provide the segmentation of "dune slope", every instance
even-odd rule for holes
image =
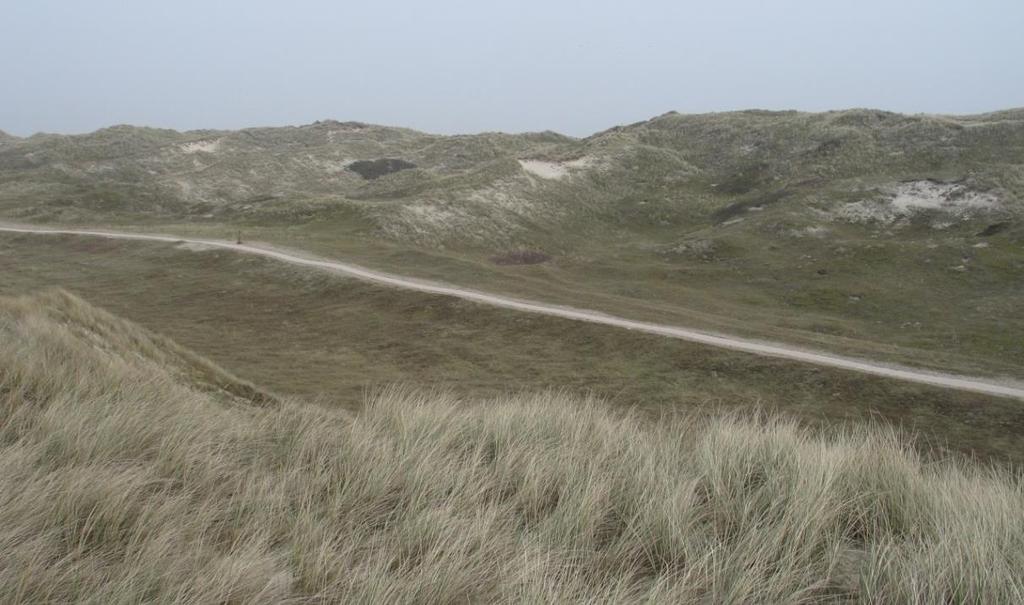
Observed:
[[[28,298],[0,299],[0,552],[0,602],[618,602],[700,600],[719,602],[1015,602],[1024,597],[1024,494],[1018,477],[954,463],[925,464],[893,433],[879,426],[815,435],[777,418],[669,418],[657,425],[552,392],[493,401],[463,401],[442,393],[383,390],[357,416],[274,398],[159,338],[59,291]]]

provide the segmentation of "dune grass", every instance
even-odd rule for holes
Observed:
[[[59,291],[28,298],[0,299],[0,553],[0,602],[188,603],[455,602],[1020,602],[1024,597],[1024,493],[1020,476],[955,462],[924,463],[897,433],[880,426],[810,432],[776,416],[674,416],[657,423],[600,404],[551,392],[486,400],[462,400],[444,393],[385,388],[356,414],[267,397],[250,404],[221,372],[213,382],[190,370],[196,357],[146,353],[163,341]]]

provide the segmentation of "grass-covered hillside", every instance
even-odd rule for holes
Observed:
[[[58,291],[40,295],[0,299],[0,571],[0,601],[7,603],[268,602],[549,602],[1019,602],[1024,596],[1024,495],[1019,477],[955,463],[926,463],[883,426],[812,433],[777,419],[679,416],[657,424],[587,401],[551,394],[460,401],[439,392],[381,391],[356,415],[268,395],[165,340]]]
[[[265,389],[327,406],[359,410],[369,389],[397,383],[450,391],[471,399],[488,399],[512,392],[558,390],[579,397],[595,396],[615,407],[633,409],[654,418],[684,410],[764,409],[817,426],[880,418],[913,434],[922,450],[952,451],[996,463],[1024,464],[1024,408],[1018,400],[957,391],[732,351],[611,327],[484,306],[457,299],[385,287],[229,251],[172,243],[136,242],[83,237],[0,234],[0,296],[27,295],[56,284],[102,308],[166,336]]]
[[[40,134],[26,138],[4,136],[0,156],[0,195],[6,215],[38,220],[61,221],[102,218],[128,222],[154,218],[272,221],[294,224],[351,213],[366,219],[383,235],[430,244],[544,243],[540,225],[563,226],[587,219],[593,232],[606,222],[617,229],[718,224],[785,201],[801,201],[834,216],[817,216],[820,220],[898,222],[921,210],[937,210],[933,222],[972,214],[1002,216],[1020,211],[1024,187],[1024,112],[1019,110],[976,116],[911,116],[868,110],[815,113],[755,111],[697,115],[668,114],[577,140],[552,133],[443,136],[353,122],[325,121],[299,127],[189,132],[118,126],[79,136]],[[947,200],[939,190],[940,206],[886,204],[886,197],[911,180],[964,185]],[[842,203],[858,201],[871,206],[867,209]]]
[[[392,270],[609,311],[962,372],[1017,375],[1024,358],[1024,188],[1024,110],[970,116],[910,116],[866,109],[821,113],[751,111],[698,115],[668,114],[577,140],[552,133],[442,136],[358,123],[326,121],[300,127],[184,132],[118,126],[81,136],[38,135],[0,141],[0,217],[13,221],[122,226],[233,237],[237,233]]]

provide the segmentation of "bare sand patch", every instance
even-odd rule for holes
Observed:
[[[572,171],[586,169],[592,167],[596,162],[595,158],[589,156],[585,156],[577,159],[561,162],[554,162],[539,160],[519,160],[521,167],[527,172],[538,177],[550,180],[560,180],[565,178],[570,175]]]
[[[793,229],[789,230],[789,234],[794,237],[801,238],[806,237],[819,238],[823,238],[830,234],[831,230],[824,226],[820,225],[812,225],[814,226],[809,226],[799,229]]]
[[[1001,205],[999,199],[994,194],[974,190],[961,183],[945,183],[927,180],[921,180],[895,184],[883,189],[884,198],[851,202],[844,205],[833,214],[833,218],[847,222],[892,224],[924,211],[938,211],[956,219],[965,219],[984,212],[996,209]],[[950,221],[937,221],[933,227],[940,229],[952,226]]]
[[[909,213],[919,209],[939,209],[955,213],[973,209],[991,209],[998,206],[998,200],[994,195],[983,192],[974,191],[961,184],[951,183],[941,183],[927,180],[901,183],[895,187],[891,201],[892,206],[901,213]]]
[[[525,171],[535,176],[546,179],[553,180],[559,180],[565,178],[568,174],[568,170],[559,163],[536,160],[519,160],[520,164]]]
[[[217,151],[221,144],[221,139],[217,139],[215,140],[203,140],[186,143],[180,146],[181,151],[188,154],[201,153],[213,153]]]

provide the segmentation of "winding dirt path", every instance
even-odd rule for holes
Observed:
[[[292,264],[311,267],[389,286],[458,298],[492,306],[611,326],[765,356],[836,368],[946,388],[1024,400],[1024,383],[1014,380],[997,380],[937,372],[808,350],[777,343],[761,341],[669,325],[632,320],[595,311],[514,298],[381,272],[348,263],[318,258],[259,244],[239,244],[229,241],[99,230],[51,228],[0,223],[0,232],[52,235],[71,235],[198,245],[257,255]]]

